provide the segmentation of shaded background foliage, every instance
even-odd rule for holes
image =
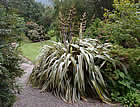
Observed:
[[[87,30],[85,34],[85,36],[93,37],[94,38],[98,38],[102,40],[103,41],[109,41],[113,43],[118,44],[124,47],[125,48],[134,48],[140,46],[140,40],[139,42],[140,36],[140,24],[139,24],[140,22],[139,17],[140,17],[137,13],[139,10],[140,3],[134,4],[132,2],[132,4],[128,2],[128,4],[127,5],[124,1],[125,4],[121,3],[120,4],[118,3],[114,4],[114,10],[112,11],[106,10],[105,14],[104,15],[105,20],[95,19],[93,23]]]
[[[24,17],[25,21],[33,21],[38,22],[41,16],[42,18],[43,14],[43,13],[45,9],[43,5],[40,3],[35,2],[35,0],[10,0],[8,4],[10,6],[8,7],[16,8],[18,12],[19,15],[23,17]]]

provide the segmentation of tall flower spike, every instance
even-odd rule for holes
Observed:
[[[82,38],[84,31],[85,33],[86,27],[86,21],[87,23],[86,18],[86,11],[82,16],[82,17],[80,21],[81,21],[80,25],[80,29],[79,34],[80,38]]]

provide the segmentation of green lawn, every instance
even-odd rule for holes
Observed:
[[[22,55],[33,62],[33,64],[40,51],[42,47],[46,44],[50,45],[51,43],[51,41],[49,40],[47,41],[33,43],[31,42],[24,42],[22,43],[20,48],[21,48]]]

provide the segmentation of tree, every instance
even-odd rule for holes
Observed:
[[[104,10],[104,8],[106,8],[110,10],[114,9],[113,8],[112,3],[113,5],[113,0],[105,0],[107,1],[101,0],[53,0],[55,11],[56,16],[58,16],[60,10],[63,13],[67,13],[67,12],[71,7],[75,7],[77,12],[77,17],[79,17],[80,18],[82,13],[86,12],[87,14],[88,23],[91,23],[92,19],[96,17],[101,18],[103,18]]]
[[[49,29],[51,27],[49,26],[53,23],[52,22],[55,18],[53,14],[54,14],[54,10],[51,6],[47,6],[46,8],[45,6],[45,10],[43,14],[40,18],[38,22],[39,24],[44,26],[45,30],[46,33]]]
[[[40,3],[36,2],[34,1],[36,0],[10,0],[9,3],[10,7],[16,8],[18,11],[20,15],[20,16],[24,17],[26,21],[33,21],[38,22],[41,16],[42,18],[43,14],[43,13],[45,10],[44,6]]]

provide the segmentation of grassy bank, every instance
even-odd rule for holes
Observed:
[[[49,41],[38,42],[34,43],[30,42],[24,42],[22,43],[20,49],[21,47],[21,52],[23,56],[30,60],[34,63],[34,62],[42,47],[47,44],[50,45],[51,43],[51,41],[47,40]]]

